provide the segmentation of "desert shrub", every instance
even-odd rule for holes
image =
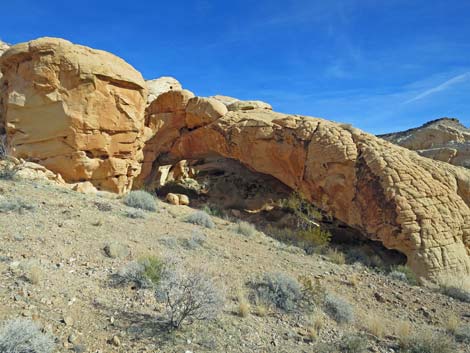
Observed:
[[[346,262],[344,253],[341,252],[336,249],[328,249],[326,253],[328,260],[336,264],[341,265],[345,264],[345,262]]]
[[[12,211],[22,214],[26,211],[33,211],[35,210],[35,206],[24,201],[20,199],[14,199],[10,200],[0,200],[0,213],[4,213]]]
[[[156,300],[165,304],[168,322],[172,328],[180,328],[183,323],[187,322],[191,323],[196,320],[208,320],[216,318],[223,308],[224,298],[222,292],[216,285],[211,277],[203,271],[196,269],[191,269],[184,267],[179,263],[173,263],[169,261],[164,265],[160,280],[155,291]]]
[[[133,219],[143,219],[146,217],[145,212],[139,209],[135,209],[137,210],[126,210],[124,214],[127,217]]]
[[[302,291],[300,285],[296,279],[282,273],[266,273],[260,280],[253,284],[253,285],[257,299],[263,303],[268,305],[272,305],[287,312],[295,310],[298,306],[302,297]]]
[[[149,211],[156,211],[157,208],[154,196],[147,192],[142,190],[138,190],[136,191],[132,191],[127,194],[123,199],[124,204],[130,207],[141,209]]]
[[[331,237],[331,233],[318,227],[312,227],[308,229],[300,230],[294,230],[286,228],[281,229],[268,226],[265,232],[272,237],[282,242],[294,245],[301,248],[305,250],[306,253],[311,254],[318,250],[319,251],[327,245],[330,241]]]
[[[346,262],[350,264],[359,263],[371,268],[378,270],[385,270],[387,267],[381,257],[372,249],[366,246],[362,246],[358,247],[352,247],[347,251],[346,256]]]
[[[166,236],[161,238],[157,241],[166,247],[172,249],[174,249],[178,247],[178,242],[176,238],[172,236]]]
[[[417,285],[418,283],[417,277],[414,273],[408,266],[404,265],[400,265],[395,267],[389,275],[393,278],[399,280],[403,280],[408,283],[412,285]]]
[[[241,317],[246,317],[249,315],[250,311],[250,304],[246,297],[244,293],[240,292],[239,294],[238,292],[238,315]]]
[[[189,250],[193,250],[203,246],[207,238],[205,234],[199,231],[193,231],[190,237],[183,240],[183,246]]]
[[[325,290],[318,279],[312,280],[312,278],[307,276],[299,276],[298,280],[300,284],[301,288],[302,298],[302,304],[309,310],[313,310],[317,304],[322,302],[325,296]]]
[[[132,284],[139,288],[151,288],[157,285],[160,280],[163,269],[163,262],[158,257],[152,256],[148,256],[142,258],[137,261],[133,261],[122,267],[112,278],[115,285],[121,285]]]
[[[452,313],[450,313],[448,317],[446,319],[444,323],[444,326],[447,332],[451,334],[455,334],[455,333],[460,326],[461,325],[461,321],[459,317],[456,315]]]
[[[3,166],[0,167],[0,179],[5,180],[14,180],[19,169],[15,164],[9,161],[5,161],[3,165]],[[1,157],[0,160],[2,159]]]
[[[221,218],[226,218],[227,216],[226,212],[218,207],[214,205],[205,205],[201,210],[209,215]]]
[[[362,353],[366,351],[367,347],[367,339],[365,336],[357,334],[347,334],[342,337],[338,345],[341,352],[348,353]]]
[[[0,329],[0,352],[5,353],[51,353],[54,349],[55,344],[53,338],[49,335],[42,333],[36,324],[30,320],[22,319],[18,319],[14,320],[6,321]]]
[[[469,324],[458,327],[458,328],[455,329],[454,335],[457,341],[461,343],[470,344],[470,324]]]
[[[109,203],[101,202],[98,201],[94,203],[96,207],[99,211],[106,212],[108,212],[112,211],[112,207]]]
[[[449,336],[442,334],[438,334],[431,332],[424,331],[411,336],[405,343],[402,348],[400,352],[409,353],[456,353],[456,348],[454,343]]]
[[[235,231],[239,234],[246,236],[253,236],[256,232],[256,228],[251,224],[247,222],[242,221],[238,221],[235,227]]]
[[[351,323],[354,319],[354,313],[352,305],[344,299],[330,293],[327,293],[324,299],[324,304],[325,310],[333,319],[339,323]]]
[[[104,253],[110,258],[114,259],[119,258],[123,258],[129,255],[129,249],[127,246],[117,242],[113,242],[106,244],[103,249]]]
[[[185,219],[186,222],[202,226],[208,228],[214,228],[214,223],[211,218],[206,212],[202,211],[196,211]]]
[[[465,302],[470,303],[470,287],[469,283],[465,282],[465,279],[453,278],[447,278],[440,281],[440,289],[441,293],[458,300]]]

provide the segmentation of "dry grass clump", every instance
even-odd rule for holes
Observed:
[[[468,279],[453,277],[442,279],[439,281],[441,293],[458,300],[465,302],[470,303],[470,282]]]
[[[265,304],[259,303],[256,306],[256,312],[257,316],[261,317],[265,317],[267,315],[268,311],[268,309]]]
[[[386,326],[383,317],[380,316],[376,313],[369,313],[363,320],[363,324],[366,331],[378,338],[383,338],[384,335],[386,331]]]
[[[327,258],[332,262],[339,265],[344,265],[346,261],[344,253],[341,252],[336,249],[328,249],[326,253]]]
[[[42,280],[43,276],[43,272],[40,267],[39,267],[35,265],[31,265],[25,272],[25,277],[30,283],[35,285],[39,284]]]
[[[423,330],[425,331],[418,332],[410,336],[408,340],[403,344],[401,352],[408,353],[455,353],[457,350],[454,342],[449,336],[430,331],[431,330]]]
[[[250,223],[242,221],[240,221],[236,224],[235,228],[235,231],[239,234],[246,236],[253,236],[256,232],[256,228]]]
[[[243,292],[239,292],[238,295],[238,315],[241,317],[246,317],[249,315],[250,311],[250,304],[245,295]]]
[[[396,280],[400,280],[408,283],[412,285],[416,285],[418,284],[418,280],[415,274],[414,273],[408,266],[404,265],[398,265],[400,266],[396,266],[390,273],[389,276]]]
[[[445,324],[444,322],[444,327],[448,333],[455,334],[456,330],[460,327],[461,323],[461,321],[459,317],[458,317],[454,314],[450,314],[446,319]]]
[[[406,345],[410,338],[412,334],[412,327],[410,321],[400,320],[395,325],[394,330],[394,334],[397,338],[401,346],[406,346]]]

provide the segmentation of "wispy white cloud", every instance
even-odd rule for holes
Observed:
[[[428,89],[412,98],[406,101],[404,104],[407,104],[415,101],[420,100],[435,93],[447,90],[448,89],[456,84],[463,82],[464,82],[470,79],[470,72],[468,72],[455,76],[448,80],[443,83],[429,89]]]

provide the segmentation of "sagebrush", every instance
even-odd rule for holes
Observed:
[[[257,300],[267,305],[271,305],[288,312],[296,309],[300,304],[302,297],[302,289],[299,283],[295,278],[283,273],[266,273],[262,278],[252,285],[255,291]]]
[[[132,191],[127,194],[123,199],[124,204],[130,207],[141,209],[149,211],[156,211],[157,208],[156,203],[154,196],[147,192],[142,190],[135,190],[137,191]]]
[[[208,228],[214,228],[215,225],[211,218],[206,212],[202,211],[196,211],[185,219],[186,222],[202,226]]]
[[[7,321],[0,327],[0,353],[51,353],[54,349],[55,345],[54,340],[50,335],[43,333],[35,323],[29,320],[23,319],[17,319],[13,320]]]
[[[331,293],[327,293],[324,299],[325,310],[333,319],[339,323],[350,323],[354,321],[354,311],[352,306],[349,302],[342,298],[336,295]]]

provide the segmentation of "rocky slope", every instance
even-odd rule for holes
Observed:
[[[425,123],[421,127],[410,129],[405,131],[381,135],[379,137],[396,144],[418,152],[422,156],[464,167],[470,168],[470,130],[460,123],[458,119],[452,118],[442,118]]]
[[[399,341],[408,335],[424,335],[427,331],[440,338],[445,334],[453,317],[458,329],[470,324],[470,305],[428,289],[411,285],[359,264],[336,265],[323,255],[307,255],[299,249],[279,242],[258,232],[250,236],[238,235],[235,223],[212,216],[216,227],[209,229],[184,222],[185,217],[195,212],[188,207],[167,205],[159,202],[157,212],[144,212],[144,218],[132,219],[125,216],[133,211],[112,194],[83,195],[42,181],[0,180],[0,321],[16,317],[31,318],[57,339],[57,352],[109,353],[162,352],[327,352],[336,353],[335,344],[344,336],[360,333],[367,352],[385,353],[400,352]],[[214,275],[217,283],[225,287],[226,299],[223,311],[215,321],[196,322],[170,334],[158,324],[164,314],[164,307],[155,301],[151,289],[138,289],[130,284],[122,286],[113,286],[112,276],[142,256],[150,255],[177,256],[193,266],[200,266]],[[270,307],[264,314],[252,301],[244,318],[239,315],[239,293],[244,291],[247,298],[250,292],[249,282],[271,272],[281,272],[295,279],[302,276],[318,281],[319,290],[339,296],[351,306],[353,322],[339,325],[324,309],[319,301],[314,311],[287,313]],[[125,249],[112,259],[103,249],[109,244]],[[470,347],[460,342],[452,353],[470,353]],[[205,234],[204,242],[191,246],[192,234]],[[24,207],[23,211],[8,210],[4,205],[21,203]],[[309,331],[313,326],[318,334],[314,335]]]
[[[385,247],[399,251],[407,256],[409,266],[421,277],[434,280],[451,275],[468,277],[470,273],[470,172],[442,163],[434,162],[362,131],[322,119],[275,113],[269,104],[257,101],[241,101],[219,95],[212,98],[197,97],[188,90],[171,90],[159,96],[147,106],[147,87],[140,74],[128,64],[111,54],[72,44],[60,39],[45,38],[14,46],[1,57],[0,64],[4,76],[1,94],[4,126],[14,155],[35,161],[60,174],[68,182],[89,181],[100,189],[123,193],[133,186],[134,178],[139,175],[136,187],[154,185],[161,168],[176,164],[182,160],[196,160],[215,156],[231,159],[252,170],[275,178],[294,191],[298,191],[314,204],[334,218],[361,232],[370,239],[380,241]]]

